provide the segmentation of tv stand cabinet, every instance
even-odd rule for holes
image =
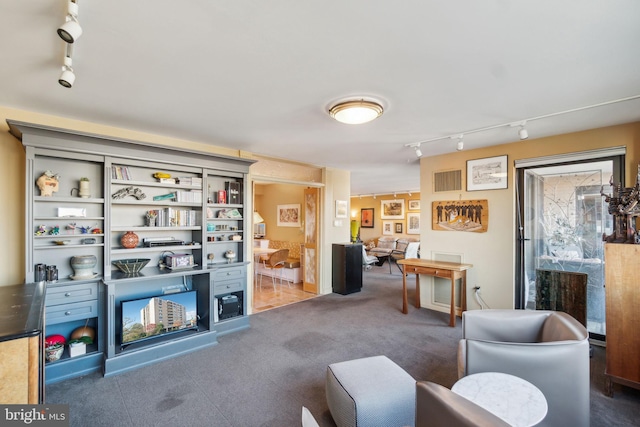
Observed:
[[[59,277],[57,281],[47,282],[45,335],[60,334],[69,339],[71,331],[86,324],[95,330],[94,344],[87,345],[87,353],[72,357],[66,348],[60,360],[45,363],[45,381],[51,383],[97,371],[109,376],[217,344],[217,336],[250,327],[247,314],[247,265],[251,259],[249,243],[252,236],[245,208],[249,196],[246,183],[251,160],[78,132],[7,120],[11,134],[21,140],[26,152],[25,275],[27,281],[33,281],[37,264],[56,265]],[[197,290],[197,328],[168,334],[123,346],[121,340],[122,320],[121,301],[173,293],[177,290]],[[217,297],[234,294],[242,302],[234,317],[219,319],[215,316]],[[97,260],[93,276],[77,278],[70,264],[71,257],[92,254]],[[111,261],[146,258],[149,263],[137,274],[122,274]],[[192,257],[193,265],[180,269],[160,268],[170,254],[185,254]],[[54,191],[46,195],[37,182],[48,170],[57,175]],[[120,238],[129,231],[136,234],[138,241],[131,249]],[[78,191],[80,181],[90,181],[90,195]],[[236,257],[229,263],[224,254],[233,251]],[[163,245],[153,245],[148,242],[163,240]]]

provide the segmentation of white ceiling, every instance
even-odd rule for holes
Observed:
[[[66,13],[67,0],[7,1],[0,3],[0,43],[3,61],[0,70],[0,105],[227,147],[352,171],[351,195],[410,191],[419,189],[419,166],[411,143],[640,95],[640,0],[567,0],[563,1],[467,0],[450,1],[312,0],[191,0],[182,2],[163,0],[78,1],[80,22],[85,33],[74,45],[75,86],[67,90],[58,84],[66,44],[55,34]],[[640,99],[629,101],[528,122],[530,139],[640,120]],[[328,107],[337,100],[361,96],[380,99],[386,111],[378,120],[357,127],[336,123],[327,114]],[[505,127],[465,136],[465,150],[517,140],[516,129]],[[454,152],[456,143],[448,139],[422,144],[424,156]]]

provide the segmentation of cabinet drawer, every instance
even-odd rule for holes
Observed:
[[[48,325],[94,317],[98,317],[98,304],[97,299],[93,301],[89,301],[67,304],[46,307],[45,312],[45,320]]]
[[[230,280],[226,281],[220,281],[214,283],[214,294],[217,295],[223,294],[231,292],[242,291],[244,290],[244,280]]]
[[[56,287],[47,287],[45,301],[46,307],[82,301],[98,300],[98,282],[89,283]]]
[[[409,273],[421,274],[445,278],[451,278],[453,273],[449,270],[425,267],[416,267],[406,266],[406,272]]]
[[[245,268],[225,268],[219,270],[214,273],[213,277],[214,283],[220,280],[227,280],[240,278],[245,276]]]

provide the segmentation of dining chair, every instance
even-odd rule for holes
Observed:
[[[289,249],[280,249],[270,254],[267,259],[263,261],[263,271],[260,272],[260,278],[259,285],[262,290],[262,278],[266,271],[271,271],[270,275],[272,279],[272,283],[274,291],[276,290],[275,283],[275,279],[276,271],[280,270],[279,271],[280,281],[280,285],[282,285],[282,270],[285,266],[285,262],[289,255]]]

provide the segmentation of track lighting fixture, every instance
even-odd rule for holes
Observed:
[[[640,95],[629,96],[629,97],[606,101],[600,103],[571,109],[547,114],[528,118],[522,121],[505,123],[474,129],[464,131],[459,137],[455,134],[436,137],[430,139],[404,144],[405,147],[413,148],[417,151],[421,144],[450,139],[453,140],[460,138],[456,149],[461,150],[465,147],[462,138],[463,134],[473,134],[492,130],[505,127],[519,127],[518,136],[520,140],[528,139],[529,136],[526,127],[527,122],[536,121],[562,115],[610,105],[640,99]]]
[[[82,34],[82,29],[78,21],[78,6],[75,0],[70,0],[68,4],[68,10],[65,23],[60,26],[57,31],[58,35],[67,43],[74,43]]]
[[[62,67],[62,72],[58,81],[60,85],[66,88],[70,88],[74,85],[75,77],[72,66],[71,49],[67,47],[67,52],[64,59],[64,64]]]
[[[526,122],[523,122],[520,126],[520,131],[519,129],[518,133],[520,140],[526,140],[528,137],[528,132],[526,128],[525,129]]]
[[[330,116],[341,123],[350,124],[362,124],[373,120],[383,114],[383,107],[377,102],[360,99],[341,102],[333,106],[329,110]]]
[[[458,141],[457,144],[457,150],[459,151],[463,150],[464,146],[464,142],[463,139],[464,135],[462,134],[457,137]]]
[[[418,158],[421,158],[423,153],[422,152],[420,148],[420,145],[416,145],[418,146],[415,146],[415,153]]]

